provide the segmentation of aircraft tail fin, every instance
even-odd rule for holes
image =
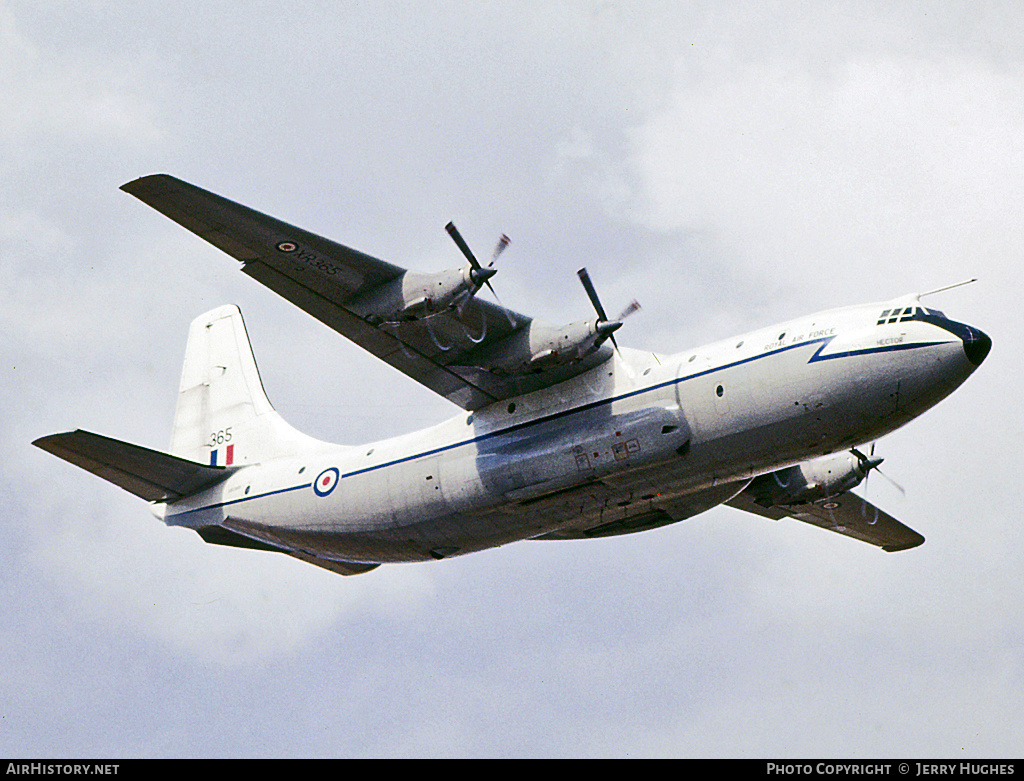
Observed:
[[[290,455],[321,445],[318,441],[292,428],[272,407],[263,388],[240,310],[235,305],[224,305],[195,318],[191,324],[175,413],[170,450],[176,456],[211,466],[238,466],[255,463],[273,457]]]

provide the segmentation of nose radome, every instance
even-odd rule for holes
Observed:
[[[978,329],[968,326],[965,331],[961,336],[964,352],[969,361],[975,366],[979,366],[987,356],[991,348],[992,344],[990,337],[986,334]]]

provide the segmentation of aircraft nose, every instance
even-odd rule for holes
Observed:
[[[987,356],[991,348],[992,344],[990,337],[980,330],[966,325],[964,332],[960,334],[963,344],[963,348],[966,356],[971,363],[975,366],[979,366]]]

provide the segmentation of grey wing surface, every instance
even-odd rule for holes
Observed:
[[[276,219],[168,175],[156,174],[129,182],[121,188],[241,262],[243,271],[342,335],[415,380],[468,411],[502,399],[550,385],[574,375],[590,366],[569,366],[526,376],[500,376],[477,366],[460,364],[460,359],[503,341],[518,331],[528,329],[533,319],[473,296],[465,304],[413,322],[382,322],[353,306],[357,299],[366,300],[366,294],[401,277],[407,270]]]
[[[849,491],[829,499],[795,505],[773,505],[766,507],[756,502],[751,494],[745,490],[725,503],[729,506],[775,520],[789,517],[874,545],[888,552],[902,551],[923,544],[925,538],[861,497]]]

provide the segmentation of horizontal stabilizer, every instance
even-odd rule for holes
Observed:
[[[262,547],[269,550],[277,550],[300,560],[342,575],[354,575],[368,572],[380,566],[378,562],[359,562],[347,560],[331,551],[329,545],[315,543],[318,534],[300,531],[291,531],[281,528],[274,528],[237,518],[229,517],[218,527],[199,530],[200,535],[208,542],[245,547]],[[307,549],[316,550],[318,555],[310,554]]]
[[[173,501],[208,488],[229,476],[234,469],[206,465],[81,430],[47,436],[36,440],[33,444],[122,488],[148,501],[155,502]]]
[[[252,535],[247,536],[222,526],[201,527],[196,530],[205,542],[224,546],[255,549],[283,553],[303,561],[339,574],[348,576],[368,572],[381,565],[375,563],[352,562],[320,558],[298,550],[292,550],[281,544],[270,544]]]

